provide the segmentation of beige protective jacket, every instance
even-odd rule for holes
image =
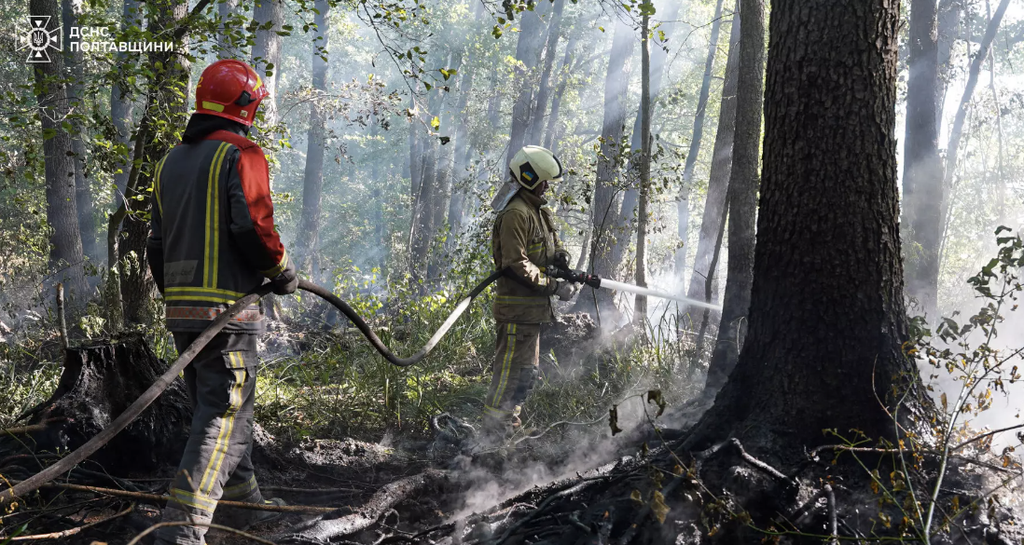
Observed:
[[[518,323],[547,323],[554,319],[551,296],[557,288],[557,281],[543,272],[553,262],[556,251],[563,248],[555,230],[551,210],[542,207],[547,201],[525,190],[520,190],[497,216],[492,233],[492,253],[495,265],[500,270],[508,267],[509,271],[497,281],[493,313],[497,322]]]

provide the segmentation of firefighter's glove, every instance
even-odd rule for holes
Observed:
[[[560,249],[555,252],[554,257],[553,263],[559,268],[569,270],[570,268],[569,263],[571,259],[569,252],[563,249]]]
[[[568,301],[577,293],[577,287],[573,282],[567,281],[559,281],[554,294],[559,298],[560,301]]]
[[[295,292],[298,285],[298,278],[296,270],[290,259],[284,270],[278,275],[271,279],[273,293],[280,295],[287,295]]]

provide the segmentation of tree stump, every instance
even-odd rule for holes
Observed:
[[[104,341],[69,349],[66,353],[63,372],[59,384],[49,399],[30,411],[31,424],[45,424],[44,429],[33,434],[35,451],[78,448],[115,419],[167,370],[167,364],[156,357],[141,336],[133,336],[117,341]],[[189,433],[192,411],[184,381],[178,377],[163,394],[123,431],[89,459],[102,465],[111,475],[124,475],[134,472],[147,472],[176,465],[180,459]]]

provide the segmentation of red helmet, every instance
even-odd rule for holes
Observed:
[[[227,59],[216,61],[203,71],[196,89],[196,113],[213,115],[239,122],[247,126],[251,126],[260,102],[270,94],[254,69],[242,61]]]

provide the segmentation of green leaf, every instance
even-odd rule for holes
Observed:
[[[440,126],[440,122],[439,117],[435,116],[431,121],[430,124],[431,128],[435,130],[438,130]]]

